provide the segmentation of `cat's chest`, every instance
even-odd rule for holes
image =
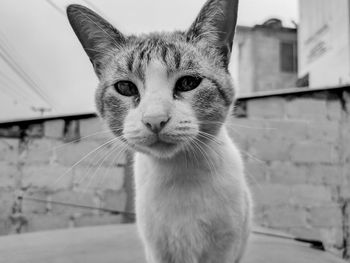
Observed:
[[[184,167],[181,169],[167,169],[163,167],[157,167],[139,160],[136,160],[135,166],[136,204],[139,213],[146,214],[161,214],[164,220],[173,220],[176,216],[180,219],[184,217],[189,218],[209,213],[212,215],[216,210],[218,214],[227,212],[235,201],[240,190],[234,176],[227,176],[227,170],[225,173],[225,167],[218,168],[214,171],[204,167],[196,167],[192,168]]]
[[[201,250],[209,246],[213,236],[219,236],[223,235],[223,239],[231,235],[231,231],[233,231],[235,222],[234,218],[237,218],[239,208],[235,203],[239,198],[239,193],[233,189],[230,189],[216,180],[201,180],[195,177],[207,176],[206,170],[197,169],[194,171],[188,170],[178,174],[171,174],[180,177],[186,177],[181,179],[177,178],[172,181],[162,181],[153,182],[144,178],[136,191],[136,212],[138,216],[138,222],[141,226],[142,235],[146,236],[147,240],[151,240],[159,245],[164,245],[171,244],[171,247],[165,247],[166,250],[174,250],[173,253],[177,255],[177,251],[187,251],[189,247],[197,248]],[[143,175],[148,175],[145,170]]]
[[[188,209],[192,210],[194,205],[199,205],[207,199],[209,192],[213,191],[213,186],[209,180],[204,180],[200,177],[206,176],[204,171],[200,169],[194,170],[181,170],[173,171],[162,169],[152,168],[154,169],[148,169],[146,168],[141,171],[136,172],[136,192],[139,197],[155,206],[159,206],[159,209],[165,210],[166,208],[174,210],[178,209],[183,211]]]

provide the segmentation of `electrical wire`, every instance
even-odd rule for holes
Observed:
[[[52,105],[52,104],[45,94],[43,94],[41,90],[36,87],[36,85],[31,79],[17,63],[11,59],[11,57],[7,54],[5,50],[2,50],[1,44],[0,46],[0,56],[4,61],[4,62],[8,64],[13,71],[27,84],[29,88],[33,91],[42,99],[47,103],[50,105]]]
[[[7,85],[5,82],[4,84],[0,78],[0,90],[3,94],[7,95],[8,98],[13,101],[14,104],[17,104],[18,100],[18,94],[14,93],[14,90],[13,90],[8,86]],[[26,103],[26,101],[23,102]]]
[[[133,212],[122,211],[109,209],[106,208],[94,207],[84,205],[67,203],[63,202],[48,200],[36,199],[38,198],[24,197],[18,196],[18,199],[21,200],[25,200],[43,203],[53,204],[65,206],[74,207],[79,208],[92,210],[96,210],[109,213],[115,215],[119,215],[123,214],[128,215],[135,216],[135,213]]]
[[[16,60],[14,54],[16,54],[15,49],[11,48],[6,39],[3,33],[0,32],[0,56],[21,79],[28,85],[31,90],[35,93],[43,100],[51,106],[55,105],[54,104],[53,102],[40,87],[32,78],[20,65]]]
[[[6,95],[7,95],[8,98],[13,101],[13,104],[17,104],[17,100],[13,94],[12,95],[9,88],[7,89],[0,89],[0,91]],[[0,88],[3,88],[4,86],[5,85],[0,85]]]
[[[46,0],[47,3],[62,15],[65,16],[66,16],[65,12],[62,10],[54,3],[50,0]]]
[[[0,89],[7,89],[13,95],[10,97],[17,99],[19,98],[22,99],[21,102],[25,103],[31,106],[35,105],[39,98],[34,97],[33,93],[31,93],[24,89],[22,89],[10,78],[0,71],[0,83],[3,85],[0,85]]]
[[[1,71],[0,72],[0,81],[4,84],[0,86],[0,88],[7,88],[3,86],[6,85],[9,91],[12,93],[11,98],[15,97],[16,100],[19,96],[20,97],[26,102],[27,101],[29,97],[34,98],[34,96],[32,92],[27,92],[29,91],[23,88],[22,88],[14,82],[15,81],[8,76],[8,75]],[[3,38],[0,31],[0,37],[1,35],[0,41],[0,45],[2,45],[6,47],[6,49],[11,49],[6,42],[3,42],[1,38]],[[23,92],[27,94],[25,96],[23,93]],[[38,99],[37,97],[36,100]]]

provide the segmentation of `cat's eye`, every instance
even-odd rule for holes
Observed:
[[[179,78],[176,83],[175,86],[175,90],[180,92],[184,92],[192,90],[198,87],[202,80],[202,78],[197,76],[184,76],[180,78]]]
[[[115,90],[119,93],[124,96],[135,96],[139,95],[138,89],[137,88],[135,84],[130,81],[120,81],[114,84],[114,86]]]

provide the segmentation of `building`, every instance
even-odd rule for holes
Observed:
[[[238,26],[236,31],[231,64],[231,71],[239,91],[239,95],[245,95],[260,91],[267,91],[295,87],[297,79],[297,32],[296,28],[292,28],[284,27],[279,19],[270,19],[261,25],[257,25],[253,27]]]
[[[350,84],[350,0],[339,0],[335,1],[323,0],[299,0],[300,18],[300,29],[298,33],[299,48],[298,52],[299,66],[299,70],[298,74],[300,79],[304,79],[305,86],[316,87],[320,87]]]

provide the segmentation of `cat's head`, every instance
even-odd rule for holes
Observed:
[[[77,5],[71,5],[66,9],[70,23],[89,57],[100,82],[96,95],[96,103],[99,114],[106,121],[113,133],[138,151],[144,152],[160,158],[169,158],[182,151],[194,148],[203,148],[205,141],[210,141],[217,134],[229,111],[234,98],[234,89],[228,67],[237,17],[238,0],[209,0],[204,6],[196,19],[186,32],[160,33],[154,33],[138,36],[125,36],[97,14],[85,7]]]

